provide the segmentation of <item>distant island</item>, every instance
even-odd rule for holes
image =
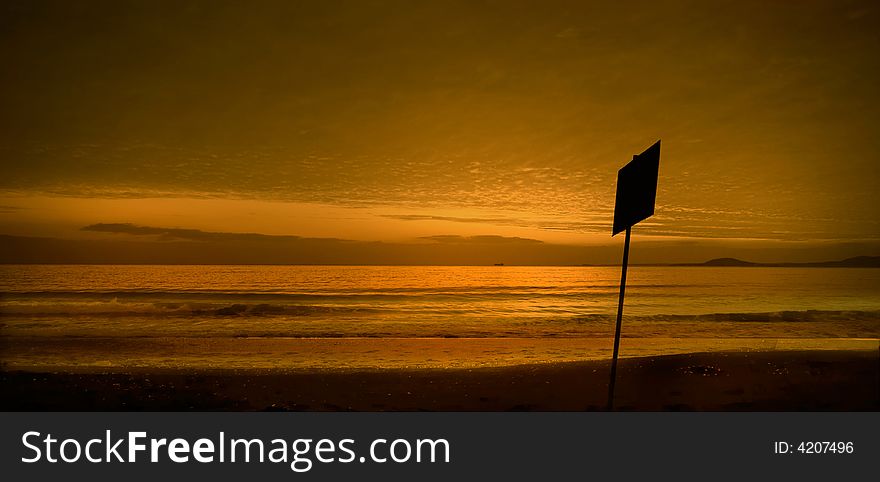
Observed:
[[[696,266],[719,267],[850,267],[875,268],[880,267],[880,256],[858,256],[841,260],[833,261],[794,263],[759,263],[746,261],[734,258],[717,258],[701,263],[686,263],[674,264],[671,266]]]

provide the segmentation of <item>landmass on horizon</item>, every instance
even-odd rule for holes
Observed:
[[[880,267],[880,256],[858,256],[841,260],[813,262],[789,263],[780,262],[774,263],[759,263],[741,260],[734,258],[718,258],[697,264],[669,264],[672,266],[697,266],[720,267],[818,267],[855,267],[876,268]]]

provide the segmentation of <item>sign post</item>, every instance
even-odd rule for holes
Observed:
[[[607,409],[613,411],[613,403],[622,319],[631,232],[632,226],[654,214],[659,167],[660,141],[658,141],[619,170],[618,175],[612,237],[622,231],[626,231],[624,246],[620,291],[609,383]]]

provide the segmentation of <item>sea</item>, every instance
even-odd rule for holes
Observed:
[[[620,267],[402,266],[4,265],[0,267],[0,357],[5,368],[67,360],[74,364],[188,364],[184,351],[206,366],[284,366],[295,367],[374,366],[473,366],[607,357],[614,334],[620,283]],[[628,272],[622,328],[622,356],[719,349],[777,348],[786,346],[872,349],[880,338],[880,268],[695,267],[631,266]],[[309,347],[276,362],[278,340],[306,340]],[[438,357],[433,346],[462,347],[470,339],[469,349],[450,349]],[[194,341],[210,347],[197,356]],[[132,346],[158,346],[159,354]],[[265,343],[236,344],[235,340],[261,340]],[[205,355],[212,350],[239,356]],[[101,340],[91,346],[83,340]]]

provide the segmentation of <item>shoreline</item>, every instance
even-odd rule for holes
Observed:
[[[433,369],[471,369],[525,365],[610,360],[612,351],[611,339],[603,337],[416,338],[345,337],[341,338],[231,337],[36,337],[0,336],[0,371],[13,371],[101,373],[128,373],[135,370],[181,369],[189,372],[214,369],[269,370],[308,370]],[[700,353],[774,351],[845,351],[876,350],[880,343],[878,338],[797,338],[741,337],[710,338],[622,337],[621,342],[621,359],[639,358]]]
[[[311,411],[563,411],[604,410],[610,361],[606,359],[474,368],[347,368],[331,369],[261,368],[214,368],[192,369],[136,367],[120,371],[97,367],[72,372],[46,367],[33,371],[14,369],[0,371],[3,396],[0,409],[7,411],[43,410],[84,411],[188,411],[249,411],[272,410]],[[616,410],[655,411],[880,411],[880,352],[876,350],[811,350],[721,351],[624,358],[619,361],[615,406]]]

